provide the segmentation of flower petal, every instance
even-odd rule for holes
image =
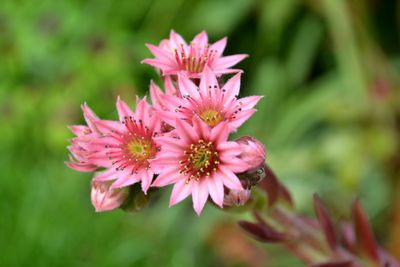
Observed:
[[[166,186],[166,185],[178,182],[180,179],[184,179],[180,173],[179,172],[179,167],[175,166],[165,169],[161,174],[160,173],[153,183],[152,186],[161,187]]]
[[[126,117],[134,117],[134,113],[133,112],[125,102],[121,100],[119,96],[118,96],[117,100],[117,104],[116,105],[119,117],[119,119],[122,123],[124,121]]]
[[[210,50],[214,50],[215,52],[215,56],[219,58],[220,57],[221,57],[223,53],[227,43],[227,37],[224,37],[210,46]]]
[[[224,166],[220,165],[218,175],[222,177],[223,181],[223,184],[227,187],[234,190],[243,190],[242,184],[241,183],[238,177],[228,168]]]
[[[213,174],[215,175],[212,176],[207,178],[207,185],[209,193],[211,197],[215,204],[222,208],[223,201],[224,197],[224,190],[223,183],[218,175]]]
[[[193,203],[193,207],[198,216],[199,215],[200,215],[203,208],[208,198],[209,193],[208,192],[207,184],[204,180],[201,180],[193,182],[192,197]]]
[[[229,135],[232,131],[232,129],[229,125],[228,123],[222,122],[217,125],[211,130],[210,139],[211,140],[218,144],[227,140]]]
[[[244,54],[237,54],[239,55],[235,55],[223,57],[216,59],[212,66],[212,69],[215,70],[220,70],[227,69],[235,65],[244,59],[248,57],[248,55]]]
[[[204,31],[201,32],[195,36],[192,42],[195,46],[200,47],[204,47],[208,45],[208,37],[206,32]]]
[[[180,202],[192,193],[192,188],[193,182],[186,183],[186,179],[182,179],[181,181],[177,182],[174,186],[171,194],[170,199],[169,205],[170,207]]]
[[[186,122],[182,120],[178,119],[176,119],[175,122],[176,130],[181,139],[186,140],[192,143],[193,142],[197,141],[199,138],[198,134],[194,131],[193,127],[191,126]]]
[[[238,73],[227,81],[225,85],[221,89],[224,95],[224,103],[228,104],[233,100],[238,97],[240,89],[241,81],[241,73]]]
[[[141,175],[141,186],[142,190],[146,195],[150,186],[154,175],[152,171],[150,169],[148,170],[144,170],[140,173]]]

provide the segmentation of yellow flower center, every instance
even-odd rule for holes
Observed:
[[[202,120],[208,125],[211,127],[213,127],[215,126],[223,120],[224,118],[222,114],[216,110],[211,108],[201,111],[199,115]]]
[[[213,142],[209,142],[207,143],[203,140],[199,140],[198,142],[190,145],[189,149],[184,151],[185,159],[180,161],[180,163],[182,166],[180,172],[184,174],[188,174],[189,178],[188,182],[192,179],[198,180],[204,176],[210,176],[212,172],[217,171],[217,166],[220,164],[218,156],[218,153],[215,148]]]
[[[127,143],[126,147],[129,154],[132,158],[138,161],[143,161],[149,159],[152,153],[152,146],[150,142],[146,139],[134,138]]]

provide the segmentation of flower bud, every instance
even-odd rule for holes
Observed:
[[[129,187],[119,188],[114,188],[116,189],[111,188],[112,181],[92,181],[91,195],[91,199],[92,203],[95,208],[96,212],[107,211],[115,209],[120,207],[125,201],[129,195]]]
[[[264,144],[263,144],[255,138],[250,136],[243,136],[235,140],[236,143],[240,145],[241,152],[239,156],[242,160],[246,162],[249,166],[246,172],[253,172],[258,169],[262,167],[264,165],[266,157],[266,152]]]
[[[245,189],[243,190],[229,190],[229,192],[224,195],[223,205],[231,207],[232,206],[242,206],[247,203],[247,202],[250,198],[251,194],[251,190]]]

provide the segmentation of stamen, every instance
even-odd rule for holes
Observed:
[[[184,153],[185,158],[179,161],[179,164],[182,166],[179,172],[181,174],[189,174],[188,180],[186,181],[187,183],[194,179],[197,180],[201,179],[203,177],[211,176],[212,173],[217,171],[219,162],[218,153],[215,149],[213,142],[207,142],[201,139],[196,142],[197,143],[192,143],[188,149]]]

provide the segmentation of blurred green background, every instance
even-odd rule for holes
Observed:
[[[208,205],[200,218],[195,216],[189,200],[171,209],[167,207],[168,194],[164,194],[141,213],[129,214],[118,211],[96,214],[90,203],[90,174],[74,172],[66,167],[68,139],[72,137],[66,125],[84,123],[79,105],[85,101],[103,118],[116,118],[114,103],[118,95],[132,104],[136,94],[146,95],[150,78],[159,81],[156,73],[151,67],[138,63],[150,55],[144,43],[157,43],[174,29],[188,40],[203,29],[209,33],[212,42],[228,35],[229,41],[225,54],[247,53],[251,56],[238,66],[244,69],[242,95],[260,94],[266,96],[258,105],[258,112],[241,129],[239,134],[251,134],[264,141],[268,149],[268,162],[293,193],[298,210],[311,214],[311,198],[313,191],[320,194],[337,218],[347,219],[352,198],[359,194],[371,219],[379,241],[399,257],[400,253],[400,143],[399,71],[400,67],[400,3],[394,0],[229,0],[187,1],[183,0],[121,1],[55,1],[1,0],[0,8],[0,266],[255,266],[304,266],[276,246],[260,245],[246,237],[234,223],[237,218],[250,217],[245,214],[228,214]]]

